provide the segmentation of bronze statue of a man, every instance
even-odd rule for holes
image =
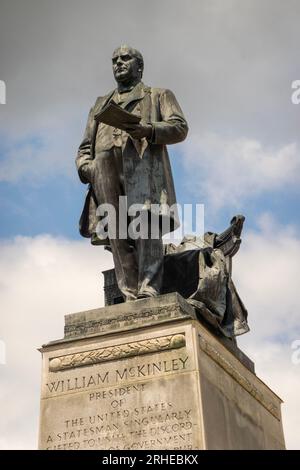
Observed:
[[[80,232],[83,237],[92,237],[92,243],[96,238],[97,226],[99,219],[96,213],[98,205],[109,203],[114,206],[118,220],[120,196],[126,196],[128,208],[134,204],[140,204],[150,215],[152,207],[172,207],[176,202],[173,180],[166,145],[184,141],[188,131],[187,123],[174,95],[170,90],[150,87],[143,84],[142,79],[144,63],[141,53],[129,46],[122,46],[114,51],[112,59],[113,72],[118,87],[103,97],[98,97],[95,104],[90,111],[84,138],[79,148],[76,162],[80,179],[84,183],[90,183],[80,222]],[[150,236],[135,239],[115,237],[104,243],[110,245],[113,256],[117,281],[125,301],[158,295],[161,289],[163,270],[163,250],[162,235],[175,229],[179,225],[174,211],[163,211],[158,214],[161,221],[163,217],[169,218],[169,230],[163,230],[164,224],[159,223],[159,236],[154,238]],[[125,110],[140,118],[139,124],[128,124],[125,131],[94,119],[112,100]]]

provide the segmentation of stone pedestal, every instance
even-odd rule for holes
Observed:
[[[136,301],[65,316],[65,338],[45,345],[41,349],[43,360],[39,449],[148,449],[284,449],[284,441],[280,409],[281,401],[255,374],[253,364],[231,341],[217,336],[198,320],[194,308],[176,293],[155,298]]]

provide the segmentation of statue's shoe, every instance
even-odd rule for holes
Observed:
[[[145,291],[140,291],[137,296],[137,299],[141,299],[148,298],[156,297],[160,294],[159,293],[153,290],[149,291],[147,291],[143,290]]]

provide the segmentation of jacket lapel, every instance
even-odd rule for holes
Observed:
[[[126,109],[127,106],[133,102],[141,100],[145,97],[145,94],[150,92],[150,88],[146,86],[141,82],[140,81],[128,96],[124,103],[121,104],[122,108]],[[102,97],[97,100],[95,104],[94,110],[94,114],[98,114],[106,105],[112,98],[116,90],[113,90],[108,94],[102,98]]]
[[[113,96],[115,92],[115,90],[114,90],[110,92],[110,93],[103,97],[97,99],[97,100],[94,107],[94,115],[98,114],[104,107],[109,101]]]
[[[125,109],[132,103],[136,101],[142,100],[145,96],[146,93],[150,91],[150,88],[145,86],[142,82],[139,82],[128,96],[124,103],[121,106]]]

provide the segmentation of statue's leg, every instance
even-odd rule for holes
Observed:
[[[129,244],[127,240],[120,240],[116,239],[114,240],[110,240],[110,243],[114,261],[116,278],[117,280],[118,286],[124,297],[125,301],[135,300],[137,296],[138,272],[137,267],[136,254],[134,248]]]
[[[134,248],[127,238],[121,239],[119,228],[119,214],[120,210],[119,203],[119,197],[125,195],[121,148],[113,148],[112,150],[99,152],[95,160],[95,169],[93,181],[93,187],[98,201],[111,204],[115,209],[115,224],[116,222],[115,233],[116,237],[110,237],[110,244],[114,262],[116,275],[118,286],[126,301],[136,299],[137,294],[138,276],[138,271],[136,255]]]
[[[156,238],[151,237],[150,216],[149,214],[147,229],[147,233],[142,232],[142,236],[135,241],[138,261],[138,298],[151,297],[159,295],[162,289],[163,273],[163,266],[164,254],[162,238],[160,231]]]

